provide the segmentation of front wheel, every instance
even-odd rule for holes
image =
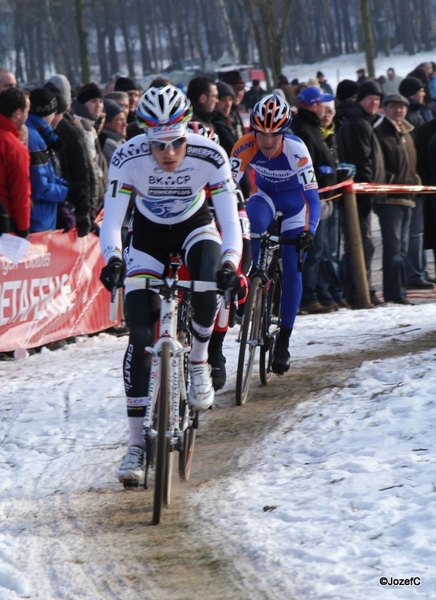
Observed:
[[[272,375],[271,366],[274,354],[274,349],[280,327],[281,303],[281,293],[282,285],[280,272],[276,270],[273,275],[268,291],[266,302],[264,309],[264,315],[262,327],[262,344],[260,348],[259,369],[260,380],[263,385],[267,385],[271,379]]]
[[[248,395],[250,384],[250,380],[254,362],[256,348],[259,341],[259,333],[260,319],[262,307],[262,281],[260,277],[255,277],[251,283],[248,297],[245,304],[245,309],[241,332],[236,383],[236,405],[244,405]]]
[[[170,481],[171,476],[172,458],[169,456],[170,452],[170,443],[167,436],[169,412],[170,376],[170,358],[171,352],[169,343],[163,343],[161,351],[160,362],[160,378],[158,396],[158,413],[157,434],[156,451],[155,484],[153,514],[153,524],[159,524],[161,521],[161,512],[163,501],[168,505],[171,488]]]

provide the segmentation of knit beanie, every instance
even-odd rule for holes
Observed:
[[[409,98],[421,89],[425,87],[421,80],[416,77],[408,76],[402,80],[399,86],[399,92],[403,97]]]
[[[55,95],[57,102],[57,114],[62,114],[66,112],[68,108],[67,103],[64,98],[60,90],[56,85],[49,81],[42,87],[49,90]]]
[[[380,84],[375,81],[371,80],[367,80],[359,86],[357,98],[357,102],[359,102],[369,95],[377,95],[381,98],[383,97],[383,93]]]
[[[137,83],[136,83],[134,79],[126,77],[120,77],[115,81],[114,91],[122,91],[126,92],[131,90],[135,90],[138,91],[139,87]]]
[[[105,123],[110,123],[118,114],[123,113],[125,114],[124,109],[118,104],[112,100],[105,98],[104,101],[104,111],[106,115]]]
[[[217,85],[218,93],[218,98],[220,99],[224,97],[230,96],[234,99],[235,98],[235,94],[233,88],[228,84],[224,82],[217,82],[216,87]]]
[[[30,108],[29,113],[42,117],[48,116],[57,112],[57,103],[56,96],[49,90],[45,88],[35,88],[30,94]]]
[[[345,100],[357,95],[359,88],[359,84],[353,80],[345,79],[337,84],[336,95],[338,100],[341,101]]]
[[[98,85],[94,82],[90,82],[82,86],[79,90],[77,96],[77,101],[83,104],[91,100],[98,98],[103,99],[102,93]]]
[[[68,106],[71,101],[71,86],[69,81],[65,75],[61,74],[56,74],[47,80],[54,84],[60,91]]]

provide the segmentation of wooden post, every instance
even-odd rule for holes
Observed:
[[[363,246],[360,226],[357,205],[356,195],[352,189],[352,185],[344,187],[343,199],[344,197],[345,217],[349,242],[351,262],[356,287],[357,297],[357,305],[359,309],[372,307],[369,290],[366,267],[363,250]]]

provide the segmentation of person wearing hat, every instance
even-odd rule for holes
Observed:
[[[373,127],[380,105],[383,93],[379,84],[372,80],[367,80],[359,86],[356,102],[346,112],[337,136],[339,159],[342,163],[354,165],[356,169],[355,182],[382,183],[386,181],[383,153]],[[371,266],[375,248],[372,238],[371,226],[372,206],[375,196],[368,194],[357,194],[357,202],[360,228],[362,237],[364,255],[371,301],[374,306],[381,303],[371,285]],[[344,232],[343,278],[345,298],[350,305],[356,305],[357,297],[352,269],[350,253],[350,243],[348,233],[345,227]]]
[[[55,174],[51,158],[50,150],[59,140],[51,125],[56,117],[57,107],[57,99],[53,92],[46,88],[36,88],[30,94],[30,109],[26,123],[29,132],[30,174],[32,203],[30,223],[30,232],[36,232],[52,230],[56,229],[58,205],[66,199],[68,192],[68,186],[66,181]]]
[[[319,87],[311,86],[301,91],[298,97],[298,112],[292,122],[292,132],[305,143],[311,156],[316,178],[319,188],[336,184],[336,165],[335,158],[322,137],[321,130],[322,119],[325,112],[325,103],[333,101],[333,95],[324,93]],[[320,221],[315,235],[314,246],[307,255],[303,272],[303,291],[300,303],[300,311],[310,314],[333,312],[337,307],[330,290],[332,286],[328,229],[328,221],[333,211],[333,203],[326,200],[332,193],[319,194],[323,201]],[[338,302],[345,304],[344,298],[338,298]]]
[[[352,80],[346,79],[340,81],[336,89],[336,112],[334,118],[334,122],[337,134],[340,126],[348,109],[352,106],[356,100],[359,87],[358,83]]]
[[[333,91],[326,78],[322,72],[318,71],[316,75],[317,80],[319,85],[324,92],[328,94],[333,94]]]
[[[119,104],[109,99],[104,99],[104,111],[106,115],[104,127],[100,133],[99,139],[103,152],[109,166],[112,155],[116,148],[126,141],[127,120],[125,111]]]
[[[226,151],[229,156],[233,147],[238,138],[237,134],[233,127],[232,123],[230,119],[230,114],[235,96],[233,89],[231,86],[223,82],[217,82],[218,99],[213,116],[212,121],[215,130],[218,135],[220,144]]]
[[[56,127],[56,134],[63,143],[57,154],[59,160],[62,176],[68,183],[69,188],[66,201],[69,206],[74,208],[74,215],[76,222],[78,236],[83,237],[91,232],[91,221],[90,212],[93,189],[91,185],[91,175],[93,168],[86,141],[85,134],[82,127],[78,126],[74,115],[71,109],[71,87],[67,78],[63,75],[54,75],[46,82],[45,86],[55,93],[60,109],[66,107],[63,117]],[[63,97],[60,101],[59,94]]]
[[[410,104],[407,112],[406,119],[413,125],[415,129],[422,125],[431,119],[431,112],[424,106],[425,90],[425,86],[419,78],[411,76],[408,76],[402,80],[399,86],[399,93],[408,99]]]
[[[138,104],[140,96],[140,87],[134,79],[127,77],[118,77],[115,83],[114,87],[114,91],[122,91],[127,93],[129,98],[129,113],[127,117],[127,122],[130,123],[135,121],[135,110]]]
[[[219,79],[232,87],[235,95],[229,117],[232,123],[232,125],[239,138],[245,133],[243,122],[240,114],[241,106],[240,107],[245,91],[245,82],[240,71],[235,70],[226,72],[220,74]]]
[[[98,139],[98,134],[104,123],[104,105],[103,96],[99,86],[93,81],[82,86],[78,91],[76,99],[73,100],[72,107],[75,113],[77,123],[81,126],[84,132],[88,151],[92,167],[91,174],[91,188],[92,186],[90,217],[92,221],[91,227],[93,232],[98,235],[99,229],[95,222],[96,217],[102,209],[107,180],[107,162]]]
[[[406,267],[405,262],[408,251],[410,227],[414,198],[413,194],[403,194],[375,195],[374,212],[379,216],[383,245],[383,293],[385,302],[392,302],[398,304],[410,304],[406,296]],[[385,115],[376,122],[374,128],[382,149],[386,172],[386,183],[416,185],[421,182],[416,170],[417,158],[414,142],[410,134],[414,127],[405,118],[409,105],[408,99],[399,94],[391,94],[384,99]]]

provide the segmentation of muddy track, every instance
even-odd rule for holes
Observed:
[[[249,402],[243,407],[235,407],[233,390],[219,395],[217,408],[206,415],[198,432],[191,482],[174,485],[173,505],[164,511],[164,522],[158,527],[151,526],[152,492],[142,490],[124,491],[115,486],[110,490],[95,490],[54,498],[40,506],[39,519],[31,525],[26,534],[62,539],[66,560],[76,567],[78,563],[86,570],[96,598],[142,599],[203,600],[232,600],[275,599],[274,591],[250,588],[250,579],[233,568],[232,548],[226,547],[221,538],[215,541],[209,527],[206,532],[186,498],[191,493],[245,467],[239,460],[241,448],[248,449],[276,425],[282,411],[334,387],[342,387],[362,362],[424,351],[436,347],[436,333],[430,333],[410,342],[395,342],[345,355],[334,355],[317,358],[315,365],[294,361],[291,372],[282,378],[277,378],[267,387],[260,386],[254,379]]]

